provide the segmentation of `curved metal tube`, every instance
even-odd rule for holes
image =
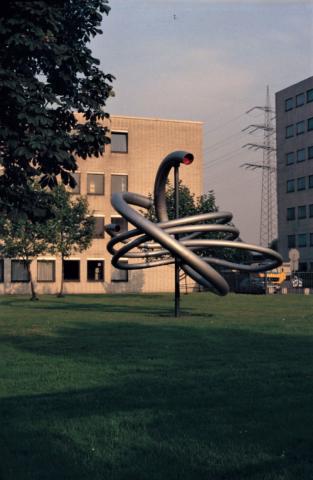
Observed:
[[[221,295],[227,294],[229,290],[228,284],[216,267],[249,272],[263,272],[274,268],[282,263],[282,258],[278,253],[268,248],[247,244],[239,240],[239,231],[232,225],[227,224],[232,220],[232,214],[228,212],[216,212],[201,214],[173,220],[168,219],[165,190],[168,176],[172,168],[182,163],[189,164],[193,161],[193,155],[183,151],[178,151],[170,154],[163,160],[156,175],[154,190],[154,202],[149,198],[131,192],[113,193],[111,201],[112,205],[118,213],[136,228],[120,234],[110,226],[106,229],[112,237],[107,246],[108,250],[112,255],[112,263],[116,268],[134,270],[172,264],[176,257],[180,259],[182,269],[197,282]],[[241,264],[219,257],[215,257],[216,249],[224,250],[225,248],[246,251],[250,252],[251,260],[249,264]],[[138,206],[149,210],[154,203],[158,223],[151,222],[130,205]],[[194,252],[201,253],[202,249],[209,253],[212,249],[212,256],[200,256]],[[120,261],[121,257],[128,258],[132,261],[127,264]],[[198,238],[198,236],[212,234],[212,238]],[[174,235],[179,235],[178,241]]]

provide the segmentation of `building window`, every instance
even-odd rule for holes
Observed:
[[[290,193],[295,191],[295,183],[294,179],[290,180],[287,180],[287,193]]]
[[[305,122],[303,121],[301,121],[296,123],[296,135],[299,135],[304,133],[305,131]]]
[[[118,192],[126,192],[128,189],[128,176],[126,175],[111,175],[111,194]]]
[[[4,281],[4,259],[0,259],[0,283],[3,283]]]
[[[286,132],[285,136],[286,138],[290,138],[294,136],[294,125],[290,125],[286,127]]]
[[[309,175],[308,180],[308,186],[309,188],[313,188],[313,175]]]
[[[313,146],[309,146],[308,149],[308,159],[313,159]]]
[[[63,263],[63,277],[64,281],[76,281],[74,282],[80,281],[80,261],[78,260],[64,260]]]
[[[99,282],[104,281],[104,261],[102,260],[87,260],[87,280],[90,281],[95,282]]]
[[[312,219],[313,215],[313,204],[310,204],[309,207],[309,217],[311,217]]]
[[[53,260],[38,260],[37,263],[37,281],[40,282],[55,282],[55,261]]]
[[[287,208],[287,219],[288,221],[295,220],[295,208],[293,207],[289,207],[291,208]]]
[[[119,226],[120,228],[119,233],[122,233],[128,231],[128,224],[127,220],[122,217],[111,217],[111,223]]]
[[[311,89],[306,92],[307,96],[307,102],[312,102],[313,100],[313,89]]]
[[[127,153],[128,151],[128,133],[126,132],[112,132],[111,137],[111,152],[116,153]]]
[[[294,152],[290,152],[286,154],[286,165],[290,165],[294,163],[295,159]]]
[[[288,246],[289,250],[291,248],[295,248],[296,244],[295,239],[295,235],[288,235],[287,239],[288,241]]]
[[[298,246],[299,248],[303,248],[307,246],[307,238],[305,233],[301,233],[303,234],[298,234],[298,240],[297,238],[298,242]]]
[[[306,186],[305,177],[300,177],[298,178],[297,179],[297,189],[298,191],[305,190]]]
[[[88,173],[87,176],[87,193],[91,195],[104,195],[104,175],[102,174],[94,174]]]
[[[76,186],[75,187],[70,189],[70,193],[75,194],[80,194],[81,183],[80,178],[80,173],[71,173],[71,175],[75,180],[76,182]]]
[[[94,218],[95,222],[93,238],[96,239],[103,239],[104,237],[104,217],[100,216],[95,216]]]
[[[297,211],[298,215],[298,219],[302,219],[306,218],[306,206],[304,205],[300,206],[298,206],[298,213]]]
[[[307,122],[307,127],[308,131],[309,131],[313,130],[313,117],[312,117],[308,119]]]
[[[303,148],[298,150],[297,151],[297,162],[299,163],[303,161],[305,161],[305,149]]]
[[[117,268],[112,267],[111,280],[113,282],[128,282],[128,270],[117,269]],[[127,265],[129,261],[125,260],[120,260],[120,263],[123,264]]]
[[[303,93],[296,95],[296,107],[298,107],[304,105],[305,101],[305,94]]]
[[[11,263],[11,282],[29,282],[30,280],[27,265],[27,263],[23,261],[19,260],[12,260]]]
[[[286,99],[285,102],[285,111],[288,111],[293,109],[294,103],[293,97]]]
[[[310,233],[310,247],[312,247],[313,245],[313,233]]]

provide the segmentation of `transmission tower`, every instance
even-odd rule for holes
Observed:
[[[262,163],[244,163],[242,166],[248,169],[255,170],[260,169],[262,173],[261,200],[260,233],[260,245],[267,247],[277,235],[277,209],[276,186],[276,150],[274,146],[275,136],[275,130],[273,126],[274,115],[275,113],[270,104],[269,86],[266,87],[266,102],[265,106],[255,106],[245,113],[249,113],[257,109],[264,112],[264,124],[251,124],[242,130],[252,134],[261,130],[264,132],[263,143],[248,143],[242,146],[254,151],[263,150],[263,158]]]

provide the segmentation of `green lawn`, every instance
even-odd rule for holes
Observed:
[[[69,296],[64,299],[43,296],[39,302],[31,302],[24,297],[5,297],[0,299],[0,421],[0,480],[59,480],[64,479],[87,480],[230,480],[234,479],[273,480],[305,480],[313,477],[313,298],[308,296],[256,296],[232,295],[222,298],[207,294],[195,294],[182,297],[183,317],[174,319],[172,299],[169,295]]]

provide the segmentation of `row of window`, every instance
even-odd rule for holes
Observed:
[[[296,219],[297,218],[299,220],[304,219],[308,217],[313,218],[313,204],[309,204],[311,205],[301,205],[297,207],[291,207],[287,208],[287,216],[286,214],[287,221],[291,221]]]
[[[285,128],[285,138],[287,139],[292,137],[295,135],[300,135],[305,133],[305,122],[304,120],[293,124],[287,125]],[[313,129],[313,117],[311,117],[307,119],[306,123],[307,127],[307,131],[312,131]]]
[[[313,245],[313,233],[309,233],[309,234],[305,233],[301,233],[296,235],[295,234],[291,235],[288,235],[288,248],[304,248],[308,246],[312,247]]]
[[[295,163],[295,162],[299,163],[304,161],[307,159],[313,159],[313,146],[309,146],[307,149],[303,148],[299,149],[295,152],[294,151],[286,153],[286,165],[290,165]]]
[[[305,92],[303,92],[299,94],[294,97],[290,97],[285,100],[285,111],[289,111],[296,107],[304,106],[305,102],[309,103],[313,101],[313,89],[310,89]]]
[[[87,173],[87,195],[105,195],[105,175],[101,173]],[[118,192],[124,192],[128,190],[128,175],[116,174],[111,176],[111,194]],[[69,191],[74,194],[81,194],[81,173],[72,173],[71,175],[73,176],[76,182],[76,187]]]
[[[287,180],[286,185],[286,192],[289,193],[295,192],[296,190],[299,191],[305,190],[307,188],[313,188],[313,175],[309,175],[308,177],[299,177],[296,179],[291,179]]]
[[[55,260],[37,260],[37,282],[55,282]],[[92,282],[101,282],[105,281],[105,262],[102,260],[87,260],[87,281]],[[81,280],[80,269],[80,260],[64,260],[63,265],[63,277],[64,281],[78,282]],[[29,282],[29,276],[26,263],[20,260],[11,260],[11,282]],[[111,282],[128,282],[128,271],[112,268],[111,273]],[[0,282],[4,282],[4,260],[0,259]],[[126,260],[121,260],[121,263],[128,264]]]

